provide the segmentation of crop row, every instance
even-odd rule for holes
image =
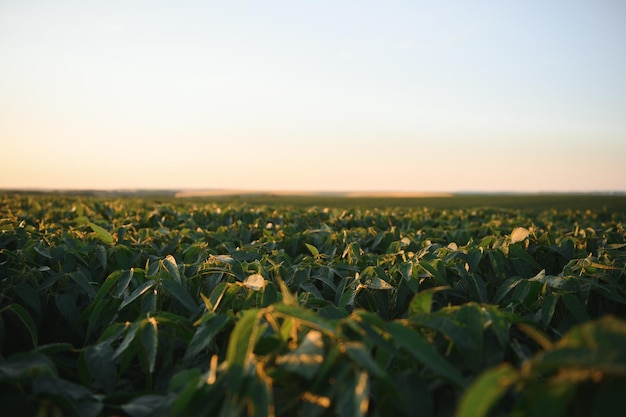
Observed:
[[[128,415],[133,417],[164,415],[434,416],[525,415],[581,415],[610,413],[626,386],[626,235],[622,214],[597,211],[548,210],[537,213],[521,210],[489,208],[435,210],[426,208],[375,209],[229,205],[195,202],[4,196],[0,210],[0,400],[3,409],[42,415]]]

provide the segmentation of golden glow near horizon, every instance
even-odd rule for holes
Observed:
[[[362,2],[186,2],[182,4],[153,0],[116,0],[100,3],[60,0],[56,2],[7,0],[0,4],[0,87],[0,188],[42,188],[135,189],[140,188],[362,191],[626,191],[626,31],[626,4],[616,1],[494,3],[490,1],[448,5],[401,1],[390,4]]]

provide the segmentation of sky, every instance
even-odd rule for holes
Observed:
[[[72,1],[0,0],[0,188],[93,189],[220,189],[334,191],[496,192],[626,191],[626,4],[623,0],[483,1],[174,1],[138,0]]]

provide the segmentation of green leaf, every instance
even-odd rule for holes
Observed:
[[[140,325],[142,350],[143,356],[147,362],[148,366],[148,371],[150,374],[154,373],[156,363],[158,344],[158,327],[156,319],[154,317],[150,317],[141,321]]]
[[[134,301],[143,294],[158,284],[153,280],[148,280],[134,290],[129,296],[125,298],[121,305],[120,304],[119,311],[125,307]]]
[[[180,272],[179,272],[177,263],[175,259],[172,255],[167,255],[163,262],[164,265],[173,279],[180,284],[181,282]]]
[[[460,372],[441,356],[434,347],[427,342],[419,333],[404,325],[398,322],[392,322],[387,325],[386,330],[392,337],[398,346],[402,347],[416,359],[439,375],[453,382],[460,387],[464,387],[466,384]]]
[[[195,368],[191,368],[176,373],[169,382],[168,390],[170,393],[175,392],[178,394],[172,405],[168,415],[173,417],[176,416],[189,416],[189,411],[194,409],[192,402],[194,397],[197,396],[203,386],[206,386],[206,379],[208,378],[202,376],[200,370]]]
[[[96,237],[102,241],[104,243],[109,245],[114,243],[114,239],[109,232],[100,226],[92,222],[88,222],[89,227],[91,228],[96,235]]]
[[[95,417],[99,416],[103,408],[103,404],[97,397],[92,394],[90,390],[82,386],[60,378],[50,375],[41,375],[33,381],[32,386],[33,394],[39,397],[57,398],[61,398],[65,399],[64,407],[67,411],[67,414],[73,416]]]
[[[107,277],[101,285],[96,294],[92,303],[92,307],[93,306],[99,303],[106,295],[112,286],[119,281],[120,277],[123,273],[121,271],[117,270],[108,275]]]
[[[72,328],[75,326],[80,317],[80,312],[77,307],[76,296],[70,293],[64,292],[55,295],[54,298],[55,304],[60,313],[70,326]]]
[[[10,304],[6,309],[14,313],[20,320],[27,330],[30,336],[33,347],[37,347],[38,341],[38,334],[37,327],[29,312],[25,308],[18,304]]]
[[[159,415],[162,410],[166,409],[170,399],[166,396],[153,394],[149,394],[134,398],[133,400],[121,406],[123,411],[132,417],[154,417],[155,415]]]
[[[119,278],[119,282],[115,296],[116,297],[121,297],[125,292],[129,284],[132,280],[134,273],[134,269],[132,268],[128,270],[121,271]]]
[[[116,359],[125,352],[127,351],[131,344],[134,340],[137,334],[139,328],[139,324],[140,323],[136,322],[131,324],[126,323],[126,334],[124,338],[121,343],[116,350],[113,356],[114,359]]]
[[[335,333],[335,328],[313,311],[297,305],[276,304],[272,306],[273,312],[281,315],[286,318],[293,318],[298,320],[310,327],[325,331],[331,333]]]
[[[114,358],[115,351],[106,341],[95,345],[87,346],[84,352],[84,359],[90,374],[95,381],[103,388],[106,393],[114,393],[116,386],[116,377]]]
[[[470,386],[463,395],[455,413],[454,417],[480,417],[487,416],[490,410],[496,405],[498,401],[506,392],[511,387],[519,380],[519,375],[516,369],[508,364],[503,364],[495,368],[490,369],[482,373]]]
[[[161,284],[171,296],[180,302],[190,313],[194,313],[198,310],[199,306],[198,305],[187,291],[178,281],[172,280],[162,280]]]
[[[15,292],[28,306],[34,310],[38,317],[41,313],[41,305],[37,291],[37,290],[25,281],[22,281],[15,286]]]
[[[92,299],[94,299],[96,295],[96,292],[94,288],[82,271],[74,271],[69,274],[70,278],[82,289],[83,289],[88,296]]]
[[[375,362],[363,343],[359,342],[346,342],[344,345],[347,356],[371,374],[380,379],[390,383],[387,373]]]
[[[419,292],[415,295],[410,303],[408,311],[410,317],[411,316],[425,314],[430,314],[432,307],[432,299],[435,293],[444,290],[449,289],[449,286],[439,286],[424,290]]]
[[[272,416],[274,410],[272,385],[267,378],[260,378],[258,376],[252,380],[247,392],[247,396],[246,400],[247,404],[248,415],[252,417],[263,417]],[[238,412],[237,415],[241,415]]]
[[[544,326],[548,326],[549,325],[556,310],[556,307],[559,297],[560,296],[550,293],[545,296],[542,304],[541,309],[542,316],[541,321]]]
[[[541,269],[541,266],[537,262],[527,251],[517,244],[511,244],[509,247],[510,254],[512,254],[516,257],[521,260],[528,265],[537,270]]]
[[[196,356],[211,343],[214,337],[230,322],[230,318],[226,315],[214,315],[209,319],[204,321],[199,325],[188,346],[183,359],[188,360]]]
[[[435,278],[436,282],[443,286],[448,286],[447,276],[445,266],[440,259],[436,259],[432,261],[432,265],[429,261],[423,260],[419,261],[419,266],[428,272],[431,276]]]
[[[360,285],[367,288],[381,290],[390,290],[395,288],[387,282],[377,277],[369,277],[367,278],[362,278]]]
[[[484,307],[485,314],[486,314],[491,325],[490,326],[498,341],[500,348],[504,349],[508,346],[509,340],[509,332],[511,321],[506,317],[504,313],[497,308],[497,306],[489,305]]]
[[[305,245],[314,257],[318,257],[319,256],[319,252],[317,248],[311,244],[305,243]]]
[[[39,374],[45,374],[56,375],[57,373],[56,368],[52,361],[45,355],[39,352],[34,351],[32,352],[21,352],[10,356],[5,360],[0,363],[0,381],[6,378],[14,380],[23,378],[24,377],[33,377]]]
[[[96,254],[96,258],[97,258],[101,267],[106,270],[107,264],[107,255],[106,251],[104,247],[100,245],[97,245],[95,249]]]
[[[345,386],[342,393],[339,397],[336,409],[336,415],[339,417],[362,417],[367,415],[369,404],[370,389],[369,388],[369,380],[367,372],[361,371],[349,376],[345,382]]]
[[[301,375],[306,379],[311,380],[315,375],[322,364],[324,359],[324,350],[323,337],[322,333],[316,330],[310,330],[298,348],[284,355],[280,356],[276,359],[276,364],[281,367],[291,372]]]
[[[226,354],[226,358],[229,368],[239,368],[241,373],[245,367],[252,354],[256,340],[260,317],[259,313],[260,309],[250,309],[244,311],[234,328],[230,336]]]
[[[561,297],[568,309],[574,317],[578,322],[583,322],[589,320],[589,317],[586,311],[585,307],[578,297],[572,294],[563,294]]]

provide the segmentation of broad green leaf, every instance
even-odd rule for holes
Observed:
[[[277,280],[279,284],[281,295],[282,293],[282,300],[285,305],[294,305],[294,306],[298,304],[298,300],[292,295],[284,281],[282,279],[278,278]]]
[[[90,390],[85,387],[55,376],[49,375],[43,375],[33,380],[32,387],[33,394],[40,397],[57,398],[62,398],[66,400],[64,405],[69,415],[75,416],[94,417],[99,416],[103,408],[103,404]]]
[[[274,409],[272,384],[268,378],[262,378],[258,376],[252,380],[250,386],[247,390],[247,396],[246,400],[247,404],[248,415],[252,417],[263,417],[272,416]]]
[[[508,293],[519,285],[524,279],[516,277],[515,278],[511,278],[507,280],[499,286],[494,297],[494,303],[498,304],[502,302],[505,298]]]
[[[226,354],[226,358],[229,368],[239,368],[241,373],[246,367],[247,363],[251,356],[256,342],[257,332],[259,325],[260,317],[258,309],[250,309],[243,312],[231,333]]]
[[[158,327],[156,319],[153,316],[142,321],[140,326],[142,350],[143,356],[147,362],[148,367],[148,371],[150,374],[154,373],[155,369],[158,346]]]
[[[50,253],[50,251],[46,248],[44,248],[42,247],[43,241],[39,241],[37,245],[32,248],[39,254],[49,259],[53,259],[53,258]]]
[[[72,280],[78,284],[81,289],[83,289],[88,296],[93,299],[96,295],[96,291],[83,272],[79,271],[75,271],[69,274],[69,275]]]
[[[307,326],[331,333],[335,333],[335,328],[313,311],[297,305],[276,304],[271,307],[273,312],[281,315],[286,318],[293,318],[300,321]]]
[[[56,375],[57,371],[53,362],[45,354],[35,351],[29,352],[22,352],[11,355],[6,360],[0,361],[0,380],[10,379],[15,380],[28,376],[33,377],[38,374],[45,374]]]
[[[369,380],[367,372],[362,371],[349,376],[345,383],[345,391],[339,397],[336,410],[336,415],[339,417],[363,417],[367,415],[369,406],[370,393]]]
[[[89,227],[91,228],[96,235],[96,237],[102,241],[104,243],[109,245],[114,243],[114,239],[108,231],[100,226],[92,222],[88,222]]]
[[[447,286],[439,286],[420,291],[413,297],[413,298],[409,306],[408,313],[409,311],[409,316],[415,315],[426,314],[430,314],[432,307],[432,299],[435,293],[441,291],[445,290],[450,288]]]
[[[230,322],[230,318],[226,315],[215,315],[209,319],[204,321],[199,325],[188,346],[183,359],[188,360],[196,356],[211,343],[216,335]]]
[[[361,279],[361,286],[371,289],[384,290],[390,290],[395,288],[387,282],[377,277],[368,277]]]
[[[319,252],[317,248],[311,244],[305,243],[305,245],[314,257],[318,257],[319,256]]]
[[[434,278],[435,278],[436,282],[442,286],[448,286],[447,275],[443,264],[441,260],[435,259],[432,263],[428,261],[424,260],[419,262],[419,266],[425,270]]]
[[[521,260],[526,264],[536,270],[541,269],[541,265],[539,265],[535,259],[524,249],[518,244],[513,244],[509,246],[509,252],[513,255]]]
[[[37,347],[38,343],[38,333],[37,326],[30,314],[25,308],[18,304],[11,304],[5,308],[12,312],[17,316],[24,326],[28,332],[30,336],[33,347]]]
[[[161,415],[160,412],[165,409],[170,400],[167,396],[163,395],[149,394],[135,398],[131,401],[121,406],[123,411],[132,417],[153,417],[156,415]]]
[[[127,306],[138,298],[143,294],[158,284],[153,280],[148,280],[138,287],[127,297],[124,300],[118,309],[120,310]]]
[[[94,299],[91,306],[98,304],[106,295],[112,286],[116,284],[122,275],[121,271],[117,270],[108,275],[98,290]]]
[[[469,368],[475,371],[479,371],[485,358],[483,356],[483,334],[484,334],[482,309],[480,305],[473,303],[466,303],[458,309],[455,316],[458,322],[466,332],[471,342],[470,344],[472,347],[468,349],[461,345],[459,348]]]
[[[577,321],[582,322],[589,320],[589,317],[586,311],[584,304],[580,300],[580,299],[573,294],[563,294],[561,297],[568,309],[572,314]]]
[[[114,358],[115,350],[106,342],[88,346],[87,347],[84,352],[84,356],[85,362],[93,379],[97,382],[106,393],[113,393],[116,387],[116,377]]]
[[[195,301],[187,291],[178,281],[172,280],[164,280],[160,282],[162,286],[168,293],[168,294],[180,302],[190,313],[194,313],[198,310],[198,306]]]
[[[121,297],[125,292],[129,284],[132,280],[134,273],[134,269],[132,268],[128,270],[121,271],[121,274],[119,278],[119,282],[117,290],[115,297]]]
[[[574,371],[572,377],[574,381],[582,375],[575,370],[585,370],[595,371],[605,375],[612,375],[622,378],[626,376],[626,330],[626,321],[611,316],[607,316],[595,321],[589,321],[571,328],[558,342],[553,345],[552,349],[542,353],[533,358],[526,370],[539,374],[561,370],[566,380],[568,370]]]
[[[76,296],[70,293],[62,292],[55,295],[54,298],[55,304],[58,310],[68,323],[70,327],[74,327],[78,321],[80,317],[80,312],[77,307]]]
[[[124,338],[121,343],[116,350],[113,356],[114,359],[116,359],[125,352],[130,346],[134,340],[136,336],[139,329],[140,324],[139,322],[135,322],[131,324],[126,322],[126,334]]]
[[[180,272],[179,272],[177,263],[175,259],[172,255],[167,255],[163,262],[164,265],[168,271],[170,275],[176,282],[180,283],[181,281]]]
[[[481,374],[469,387],[464,393],[456,410],[455,417],[483,417],[488,415],[489,411],[493,409],[497,403],[507,391],[511,387],[520,379],[517,370],[508,364],[503,364],[495,368],[490,369]]]
[[[502,311],[499,310],[497,306],[489,305],[484,307],[485,314],[487,315],[489,324],[491,329],[495,335],[501,348],[505,350],[508,345],[509,341],[509,332],[511,321],[505,315]]]
[[[292,372],[302,375],[306,379],[311,380],[315,375],[322,364],[324,359],[324,346],[322,333],[316,330],[310,330],[298,348],[284,355],[278,357],[276,360],[277,365]]]
[[[96,258],[97,258],[101,267],[106,270],[107,264],[107,255],[106,251],[104,247],[100,245],[97,245],[95,249],[96,254]]]
[[[357,364],[372,375],[382,380],[389,382],[388,375],[373,359],[363,343],[359,342],[346,342],[344,346],[347,356]]]
[[[37,291],[29,284],[25,280],[17,284],[14,289],[16,293],[28,306],[34,310],[38,317],[41,313],[41,305]]]
[[[207,299],[212,307],[209,310],[209,305],[205,300],[205,305],[209,311],[216,311],[221,302],[231,285],[230,283],[224,282],[220,282],[213,290]]]
[[[403,348],[416,359],[439,375],[453,382],[459,387],[464,387],[466,384],[460,372],[438,353],[436,349],[431,345],[417,332],[399,322],[392,322],[387,325],[386,330],[393,338],[397,345]]]
[[[552,320],[554,314],[556,310],[556,306],[560,296],[550,293],[544,297],[543,302],[541,308],[542,318],[541,316],[541,321],[544,326],[548,326]]]

